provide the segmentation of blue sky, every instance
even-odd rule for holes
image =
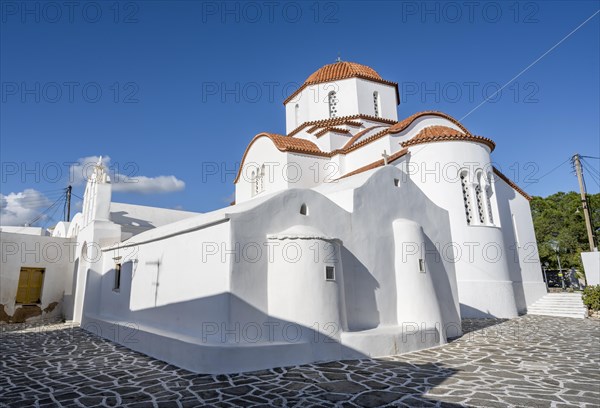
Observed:
[[[400,119],[422,110],[439,110],[458,118],[473,133],[491,138],[498,144],[492,158],[502,171],[535,196],[577,189],[577,183],[567,159],[574,153],[600,157],[600,18],[598,1],[496,2],[365,2],[198,2],[186,1],[78,2],[17,2],[1,1],[0,69],[2,88],[0,122],[2,178],[0,186],[4,211],[10,197],[12,205],[31,204],[16,217],[21,220],[39,213],[68,183],[70,163],[97,155],[110,156],[111,172],[146,178],[134,191],[114,193],[115,201],[207,212],[228,204],[232,197],[234,170],[250,138],[262,131],[285,133],[283,99],[312,72],[338,57],[372,66],[382,77],[399,83],[402,102],[398,109]],[[589,192],[599,192],[598,177],[586,179]],[[482,101],[521,73],[490,101]],[[216,166],[224,170],[215,176],[205,172]],[[78,197],[84,194],[80,181],[73,190]],[[598,170],[599,160],[587,159]],[[62,209],[53,217],[60,220]]]

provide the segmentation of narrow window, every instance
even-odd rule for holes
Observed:
[[[373,98],[374,112],[374,116],[379,117],[381,117],[380,101],[379,97],[379,93],[376,91],[374,92],[373,93]]]
[[[394,184],[397,188],[399,185],[399,180],[398,178],[394,178]]]
[[[483,200],[482,181],[482,175],[480,171],[477,175],[477,182],[475,186],[476,200],[477,208],[479,223],[484,225],[485,221],[485,217]]]
[[[426,272],[425,268],[425,264],[424,259],[419,259],[419,271],[420,273],[424,273]]]
[[[263,164],[260,169],[258,183],[258,192],[260,193],[264,191],[265,165]]]
[[[468,172],[465,170],[460,173],[460,177],[464,204],[467,223],[469,226],[472,221],[472,216],[471,201],[469,187],[468,176]]]
[[[300,208],[300,214],[305,215],[305,216],[308,215],[308,209],[306,204],[304,203],[303,203]]]
[[[329,113],[329,118],[333,118],[337,117],[338,111],[338,100],[337,95],[335,91],[331,91],[328,95]]]
[[[256,171],[253,170],[251,173],[251,196],[255,196],[257,193],[258,188],[257,179],[257,175]]]
[[[44,268],[30,268],[24,267],[20,269],[20,273],[16,298],[16,303],[23,304],[32,304],[41,303],[41,291],[43,282]]]
[[[297,127],[300,125],[299,120],[299,104],[296,104],[294,109],[294,113],[295,127]]]
[[[115,264],[115,275],[114,280],[113,291],[118,291],[120,290],[121,276],[121,265],[122,264],[119,263]]]
[[[486,184],[486,189],[485,194],[487,203],[488,219],[488,220],[490,224],[494,224],[493,211],[492,212],[491,198],[492,194],[493,194],[491,182],[491,174],[487,173]]]
[[[325,271],[325,277],[327,281],[334,281],[335,279],[335,270],[334,266],[326,266]]]

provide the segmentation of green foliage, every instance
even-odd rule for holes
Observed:
[[[584,288],[582,298],[585,305],[591,310],[596,311],[600,311],[600,285],[596,285],[594,286],[588,286]]]
[[[571,192],[567,193],[559,192],[545,198],[539,197],[532,197],[531,208],[539,253],[542,264],[548,261],[550,269],[558,269],[557,256],[550,243],[552,241],[556,241],[560,248],[560,255],[561,265],[564,270],[573,267],[581,271],[582,267],[580,253],[589,249],[584,217],[581,200],[579,193]],[[600,194],[587,195],[592,215],[592,225],[596,227],[600,226]]]

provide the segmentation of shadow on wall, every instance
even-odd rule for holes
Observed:
[[[488,311],[490,310],[480,310],[478,309],[462,303],[460,303],[460,306],[461,316],[467,316],[466,318],[470,318],[469,316],[478,316],[475,318],[480,319],[497,319],[497,317],[493,315]]]
[[[368,358],[365,354],[341,344],[339,340],[342,328],[330,325],[326,322],[316,322],[310,327],[270,316],[231,293],[226,293],[135,311],[129,309],[132,267],[123,267],[121,271],[121,286],[119,292],[113,291],[111,287],[115,272],[111,270],[102,276],[91,269],[88,270],[88,285],[82,327],[91,332],[153,357],[166,361],[195,372],[219,374],[258,370],[269,368],[311,363],[311,362]],[[245,310],[244,316],[255,316],[253,320],[229,321],[231,307]],[[413,332],[400,333],[399,327],[399,335],[409,344],[421,341],[422,334]]]
[[[115,223],[122,226],[122,232],[131,233],[135,235],[148,230],[155,228],[155,226],[150,222],[146,220],[131,217],[127,216],[128,212],[124,211],[117,211],[115,212],[110,212],[110,220]]]
[[[372,329],[380,325],[380,316],[377,306],[375,292],[380,286],[378,282],[365,266],[345,246],[341,246],[341,257],[343,261],[344,275],[344,287],[346,303],[346,312],[348,328],[349,331],[355,331]]]
[[[74,263],[72,277],[70,293],[64,293],[63,298],[63,306],[62,310],[63,316],[65,320],[73,320],[74,305],[76,288],[79,269],[80,258],[77,258]]]
[[[433,257],[435,261],[428,264],[433,281],[433,287],[435,291],[435,296],[440,306],[440,312],[444,322],[460,322],[459,312],[455,307],[455,300],[453,296],[453,286],[450,281],[449,276],[456,276],[454,262],[444,262],[442,255],[439,251],[438,247],[431,240],[429,236],[425,235],[425,245],[431,252],[428,257]],[[462,333],[462,328],[449,325],[444,327],[444,335],[449,338],[454,338],[459,337]],[[441,305],[452,305],[452,307],[441,307]]]
[[[510,208],[510,201],[516,198],[516,192],[512,187],[508,188],[500,183],[499,178],[495,175],[495,183],[496,197],[502,229],[502,234],[506,248],[507,260],[507,264],[509,268],[509,275],[513,283],[513,288],[518,314],[526,314],[527,306],[523,281],[523,275],[519,258],[518,249],[515,241],[516,233],[512,215]],[[502,191],[502,195],[498,194],[498,190]],[[504,200],[500,201],[501,196]],[[514,245],[508,243],[514,243]]]

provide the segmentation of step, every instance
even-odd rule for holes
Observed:
[[[528,309],[538,308],[539,309],[549,309],[547,310],[556,309],[566,309],[571,310],[584,309],[586,308],[581,305],[551,305],[553,306],[535,304],[530,306],[529,305]]]
[[[576,310],[558,309],[528,309],[527,312],[531,314],[536,313],[554,313],[573,314],[585,314],[587,310],[581,309]]]
[[[580,318],[581,319],[587,317],[587,309],[584,305],[580,293],[549,293],[539,299],[527,308],[527,313],[533,315],[540,315],[560,317]]]
[[[527,314],[535,315],[539,315],[557,317],[580,318],[583,319],[586,317],[585,314],[572,314],[552,313],[529,313]]]
[[[565,303],[559,304],[545,304],[535,303],[532,305],[528,307],[535,307],[556,308],[563,308],[561,307],[570,308],[584,308],[586,307],[582,304],[563,304]]]

